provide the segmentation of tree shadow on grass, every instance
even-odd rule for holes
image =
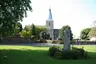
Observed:
[[[48,61],[46,60],[50,58],[47,53],[47,51],[43,50],[17,50],[11,49],[7,50],[3,49],[4,50],[0,50],[0,64],[45,64],[41,61],[45,61],[43,60]]]

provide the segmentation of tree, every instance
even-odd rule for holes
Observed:
[[[31,28],[32,34],[32,36],[36,38],[36,28],[34,24],[33,23],[31,27],[33,28]]]
[[[40,33],[43,32],[44,32],[48,29],[44,26],[36,26],[36,30],[37,38],[40,39]]]
[[[63,26],[60,31],[60,37],[64,42],[64,30],[67,28],[69,28],[70,32],[70,39],[72,42],[73,38],[73,34],[72,34],[70,26],[66,25],[67,26]]]
[[[81,39],[86,40],[90,37],[88,35],[91,29],[92,28],[86,28],[82,30],[80,36]]]
[[[29,31],[31,31],[31,27],[32,29],[31,25],[25,25],[24,30]]]
[[[13,30],[9,32],[5,33],[7,34],[2,33],[4,37],[4,35],[10,35],[11,36],[16,34],[17,33],[21,32],[22,30],[22,24],[18,22],[17,22]]]
[[[33,32],[29,31],[22,30],[20,33],[21,37],[27,38],[31,38],[32,34],[32,33]]]
[[[30,10],[31,12],[32,9],[30,5],[31,1],[29,0],[0,0],[0,36],[5,36],[9,35],[9,33],[13,32],[13,31],[15,27],[17,22],[19,22],[23,20],[23,18],[27,16],[27,11]]]
[[[47,29],[45,26],[39,26],[39,25],[36,25],[36,26],[33,23],[32,25],[26,25],[24,28],[25,31],[31,31],[33,33],[35,32],[37,34],[32,36],[35,36],[35,38],[40,39],[40,34],[42,31],[46,31]],[[33,28],[35,28],[35,31],[34,30]],[[34,31],[34,32],[33,31]],[[32,35],[32,34],[31,34]]]
[[[96,37],[96,27],[95,27],[91,28],[91,29],[88,35],[90,37],[88,38],[95,37]]]
[[[13,32],[10,32],[10,35],[14,35],[22,31],[23,27],[22,29],[22,24],[19,22],[17,22],[14,29],[13,28]]]
[[[23,28],[22,29],[22,24],[19,22],[17,22],[15,28],[14,29],[14,33],[18,33],[21,32]]]

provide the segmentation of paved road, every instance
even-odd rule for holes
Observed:
[[[61,44],[57,44],[45,43],[33,43],[29,44],[18,44],[16,45],[21,45],[32,46],[54,46],[52,45],[57,46],[64,46]]]
[[[24,46],[22,45],[27,46],[54,46],[52,45],[59,46],[64,46],[61,44],[57,44],[45,43],[33,43],[27,44],[21,43],[23,44],[0,44],[1,45],[19,45]]]
[[[28,46],[54,46],[52,45],[57,46],[63,46],[63,44],[57,44],[45,43],[33,43],[27,44],[21,43],[23,44],[0,44],[1,45],[15,45]],[[96,46],[96,45],[92,45],[92,46]],[[76,46],[77,46],[77,45],[73,45]],[[78,46],[79,46],[80,45],[78,45]],[[84,46],[85,46],[85,45],[84,44]],[[88,45],[87,44],[87,46],[88,46]]]

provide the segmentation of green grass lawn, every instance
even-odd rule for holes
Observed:
[[[48,56],[48,51],[49,47],[40,47],[26,46],[17,46],[13,45],[15,46],[7,45],[0,45],[0,64],[94,64],[92,63],[96,64],[96,46],[84,46],[84,48],[87,52],[88,50],[88,55],[92,58],[87,59],[77,60],[60,60],[52,59],[52,58]],[[75,46],[78,47],[82,47],[80,46]]]

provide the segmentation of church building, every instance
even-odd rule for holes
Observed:
[[[50,36],[50,39],[55,40],[59,39],[60,37],[60,29],[54,29],[54,21],[53,21],[51,9],[49,9],[49,16],[47,20],[46,19],[46,24],[47,32]]]

